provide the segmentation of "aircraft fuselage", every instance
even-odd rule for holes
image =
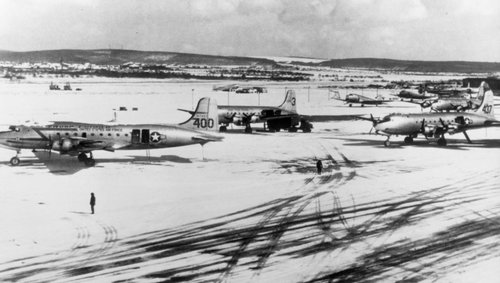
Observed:
[[[488,119],[487,117],[473,113],[456,112],[458,113],[429,113],[407,114],[393,114],[385,117],[374,127],[378,131],[390,135],[410,135],[422,133],[422,124],[426,127],[443,127],[443,124],[450,127],[448,133],[456,133],[471,129],[484,127]]]
[[[173,125],[153,125],[149,124],[127,125],[115,125],[93,124],[66,122],[59,122],[54,124],[46,126],[14,126],[12,131],[0,132],[0,145],[13,149],[52,149],[63,152],[80,151],[84,152],[99,149],[107,150],[134,149],[148,149],[174,147],[201,143],[197,137],[212,137],[211,135],[201,132],[196,132]]]
[[[250,123],[255,123],[264,122],[266,118],[270,118],[285,115],[290,115],[297,114],[292,112],[282,109],[278,107],[254,106],[224,106],[218,105],[219,124],[227,124],[232,123],[238,120],[248,119]]]

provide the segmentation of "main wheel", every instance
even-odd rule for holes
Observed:
[[[442,137],[438,139],[437,144],[440,146],[446,146],[447,144],[447,142],[445,138]]]
[[[13,166],[18,166],[20,163],[20,159],[18,157],[14,157],[10,159],[10,164]]]
[[[220,126],[219,131],[222,132],[226,132],[227,131],[227,127],[225,126]]]
[[[246,127],[245,129],[245,133],[252,133],[252,128],[250,127]]]
[[[95,162],[96,163],[94,159],[92,159],[88,158],[90,159],[86,159],[84,162],[87,167],[91,167],[95,166]]]
[[[384,141],[384,145],[385,147],[389,147],[390,146],[390,142],[391,141],[388,140]]]
[[[83,162],[88,159],[87,155],[86,154],[82,152],[82,153],[79,154],[78,157],[77,156],[79,162]]]
[[[405,137],[404,141],[406,144],[410,144],[413,143],[413,138],[409,136],[407,137]]]
[[[290,127],[289,129],[288,127],[288,132],[297,132],[297,128],[295,127]]]
[[[305,133],[310,133],[311,132],[311,128],[309,127],[307,127],[302,130],[304,134]]]

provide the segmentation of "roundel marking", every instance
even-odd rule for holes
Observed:
[[[161,135],[157,132],[153,132],[150,137],[151,142],[156,143],[161,141]]]

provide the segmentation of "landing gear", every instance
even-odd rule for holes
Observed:
[[[95,166],[95,162],[96,163],[94,159],[90,158],[88,160],[87,158],[84,162],[87,167],[91,167]]]
[[[10,160],[10,164],[13,166],[18,166],[20,163],[20,158],[19,160],[18,156],[20,152],[20,150],[17,150],[16,155],[17,156],[12,157]]]
[[[252,133],[252,127],[251,129],[250,125],[247,125],[245,128],[245,133]]]
[[[298,128],[294,127],[290,127],[289,129],[288,127],[288,132],[297,132]]]
[[[225,125],[221,126],[220,125],[219,131],[222,132],[226,132],[227,130],[227,126]]]
[[[413,138],[412,136],[408,136],[407,138],[406,136],[404,140],[405,144],[409,144],[413,143]]]
[[[447,144],[447,142],[445,138],[444,137],[440,137],[437,141],[437,144],[440,146],[446,146]]]
[[[391,136],[387,136],[387,138],[385,142],[384,140],[384,145],[385,147],[389,147],[390,145],[390,139],[389,141],[390,137]]]
[[[80,153],[77,158],[78,158],[78,161],[83,162],[88,159],[87,155],[84,153]]]
[[[14,158],[13,156],[10,160],[10,164],[13,166],[18,166],[20,164],[20,160],[16,155]]]
[[[313,125],[308,121],[304,119],[302,119],[301,122],[299,129],[300,129],[304,132],[302,133],[310,133],[313,127]]]
[[[94,159],[93,158],[92,152],[89,152],[89,157],[85,152],[81,152],[78,156],[78,159],[79,161],[84,163],[87,167],[91,167],[95,166],[96,163]]]
[[[352,104],[350,102],[349,107],[352,107]]]

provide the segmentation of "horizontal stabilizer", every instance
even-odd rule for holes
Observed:
[[[196,112],[192,110],[181,109],[179,108],[176,110],[186,112],[192,115]]]

